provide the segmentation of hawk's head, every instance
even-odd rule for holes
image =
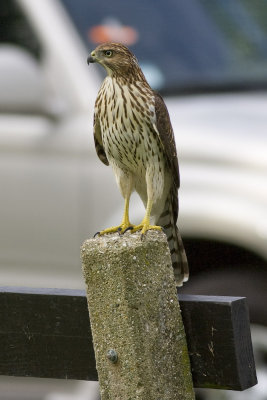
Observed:
[[[114,43],[110,42],[99,45],[94,51],[92,51],[87,60],[88,64],[96,62],[102,65],[107,71],[108,75],[113,76],[115,75],[125,77],[138,73],[143,75],[141,71],[136,58],[127,47],[119,43]]]

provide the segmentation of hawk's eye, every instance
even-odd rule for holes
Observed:
[[[111,50],[107,50],[104,52],[105,56],[110,57],[111,57],[113,53],[112,52]]]

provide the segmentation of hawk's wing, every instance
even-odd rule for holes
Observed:
[[[105,165],[109,165],[109,162],[106,155],[103,145],[102,138],[101,127],[99,121],[95,113],[94,115],[94,137],[95,147],[97,154],[99,158]]]
[[[158,93],[154,92],[155,98],[156,125],[164,150],[173,178],[175,186],[178,189],[180,185],[179,168],[174,135],[168,111],[166,106],[162,98]]]

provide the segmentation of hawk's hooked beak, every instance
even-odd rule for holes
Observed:
[[[88,66],[91,62],[92,63],[96,62],[95,56],[95,52],[93,51],[94,52],[90,52],[92,53],[88,56],[87,61]]]

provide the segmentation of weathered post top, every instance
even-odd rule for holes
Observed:
[[[194,400],[194,395],[188,354],[184,330],[178,302],[169,250],[165,235],[161,232],[149,231],[141,241],[140,233],[127,233],[121,236],[117,234],[107,235],[86,241],[82,247],[83,269],[87,287],[87,297],[98,373],[102,400],[128,399],[145,400],[171,400]]]

